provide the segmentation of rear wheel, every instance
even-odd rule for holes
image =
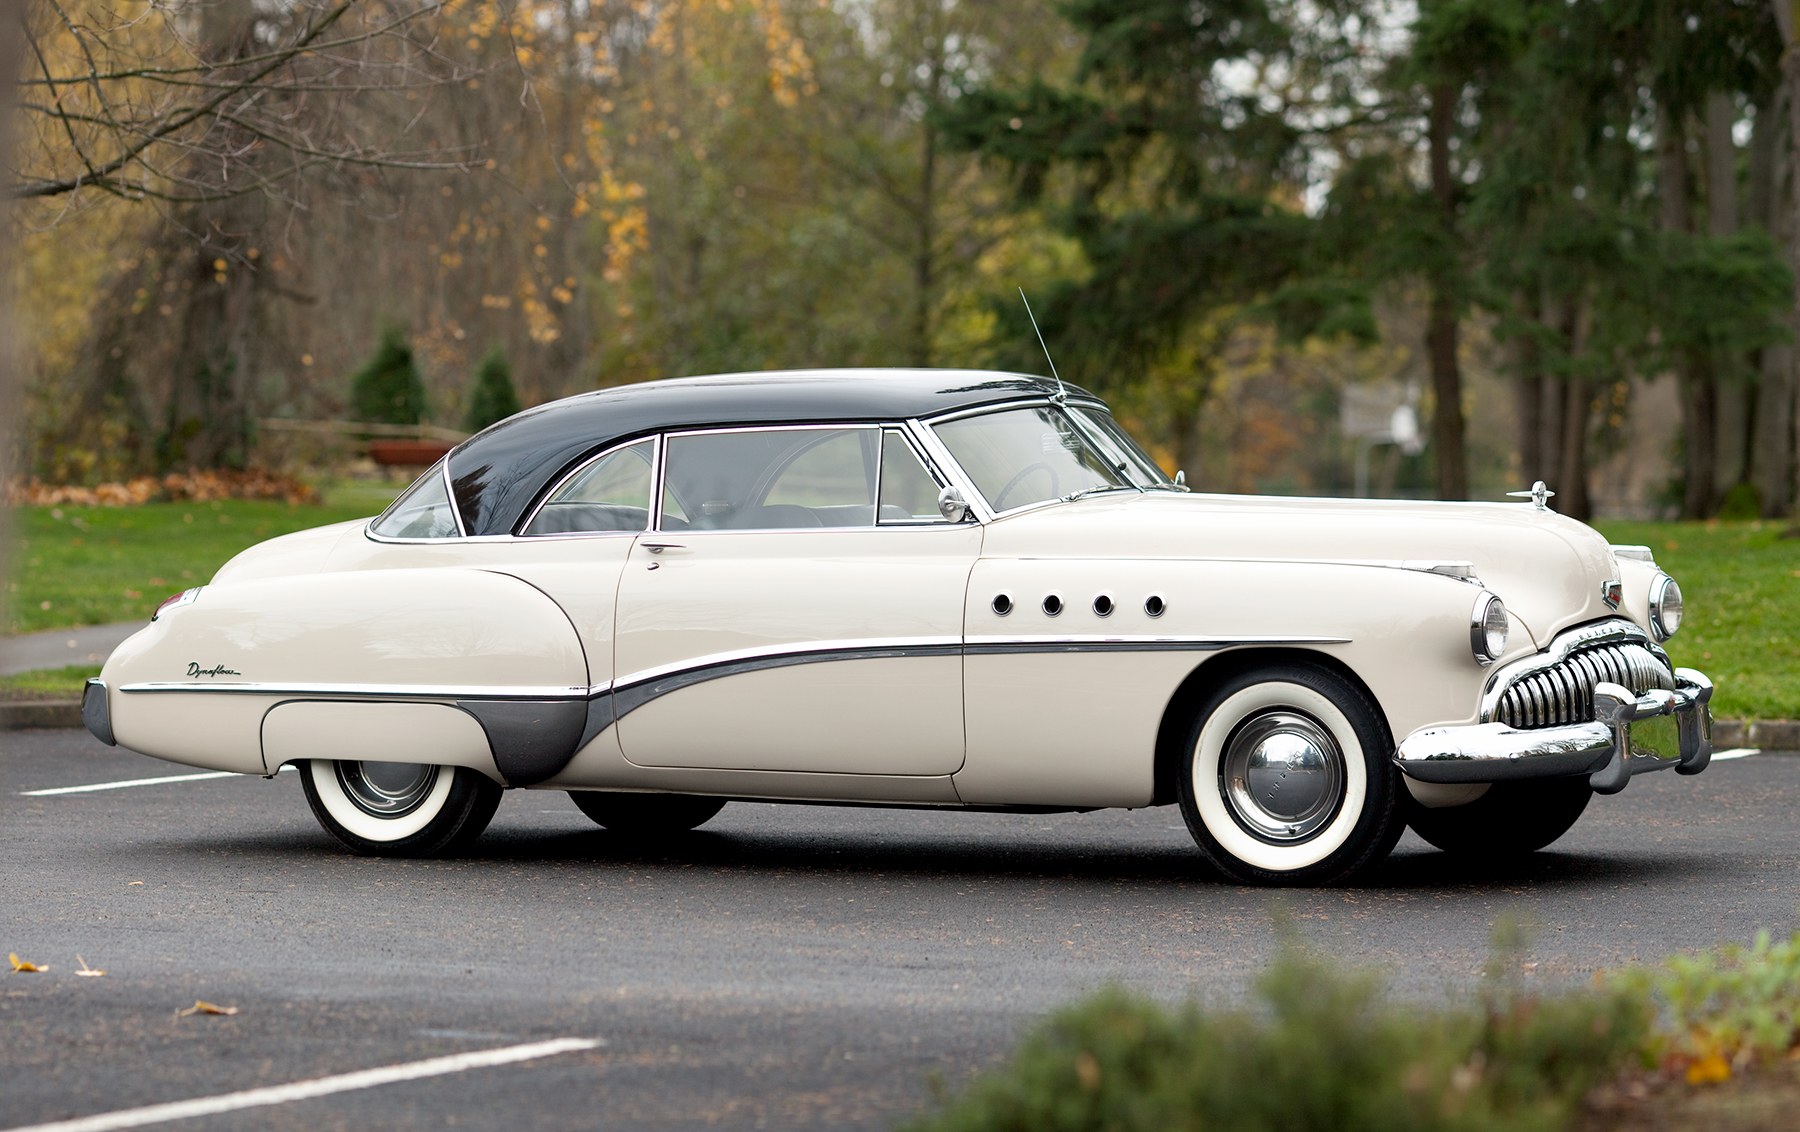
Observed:
[[[629,834],[662,834],[680,832],[696,828],[718,814],[726,804],[726,799],[686,795],[596,791],[570,791],[569,795],[581,811],[599,825],[615,832]]]
[[[1207,859],[1230,880],[1248,884],[1319,885],[1345,881],[1386,857],[1405,825],[1399,808],[1399,773],[1391,761],[1393,746],[1384,719],[1366,690],[1324,666],[1297,663],[1239,673],[1214,690],[1200,707],[1186,749],[1180,784],[1181,809],[1191,833]]]
[[[1409,804],[1408,823],[1421,838],[1447,853],[1492,856],[1519,856],[1545,848],[1567,833],[1583,813],[1593,793],[1585,776],[1565,778],[1494,783],[1481,797],[1465,805],[1430,810],[1414,801]]]
[[[501,786],[470,768],[403,763],[314,759],[302,765],[301,776],[307,799],[318,821],[330,835],[359,854],[381,856],[427,856],[458,851],[473,842],[491,821],[503,791]]]

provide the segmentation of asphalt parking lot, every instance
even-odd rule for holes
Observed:
[[[1223,885],[1203,870],[1174,809],[1053,816],[976,815],[734,803],[700,832],[657,844],[633,843],[592,826],[561,793],[512,792],[472,856],[452,861],[373,861],[344,855],[315,825],[293,776],[125,783],[194,773],[59,731],[8,734],[0,759],[0,949],[49,968],[0,982],[0,1130],[126,1112],[82,1127],[265,1128],[884,1128],[929,1104],[936,1081],[953,1084],[1001,1058],[1023,1030],[1061,1002],[1112,981],[1163,997],[1239,1003],[1280,946],[1278,914],[1314,949],[1350,964],[1384,969],[1397,993],[1428,1000],[1456,994],[1479,978],[1496,919],[1517,915],[1536,925],[1529,977],[1546,985],[1583,982],[1597,969],[1794,926],[1800,882],[1800,759],[1773,754],[1721,761],[1696,779],[1656,774],[1595,805],[1556,849],[1514,865],[1461,866],[1410,838],[1364,888],[1275,894]],[[235,1014],[180,1013],[203,1000]]]

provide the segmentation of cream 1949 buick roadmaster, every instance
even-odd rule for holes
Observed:
[[[1662,647],[1682,620],[1681,592],[1644,547],[1614,546],[1535,499],[1496,505],[1254,498],[1193,494],[1161,472],[1091,393],[1042,378],[978,372],[868,370],[720,376],[611,388],[527,410],[462,443],[377,518],[277,538],[233,558],[208,585],[173,596],[87,687],[83,717],[100,740],[193,766],[267,776],[294,763],[323,828],[356,852],[417,855],[453,851],[482,832],[506,787],[563,790],[601,826],[636,833],[694,828],[733,798],[1040,812],[1178,804],[1202,853],[1228,879],[1315,884],[1348,880],[1385,857],[1406,824],[1448,852],[1530,853],[1565,833],[1595,793],[1616,793],[1639,771],[1701,772],[1710,756],[1708,679],[1671,663]]]

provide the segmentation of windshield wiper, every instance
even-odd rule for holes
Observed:
[[[1076,491],[1066,496],[1062,497],[1062,501],[1071,502],[1092,495],[1097,494],[1130,490],[1141,493],[1146,489],[1135,484],[1127,483],[1116,485],[1102,485]]]

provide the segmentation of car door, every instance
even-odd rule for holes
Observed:
[[[705,430],[667,436],[657,530],[639,537],[627,562],[618,597],[614,699],[624,756],[640,766],[883,775],[947,776],[960,768],[964,756],[961,635],[966,584],[981,543],[979,526],[946,522],[935,510],[939,482],[902,428],[869,426]]]

